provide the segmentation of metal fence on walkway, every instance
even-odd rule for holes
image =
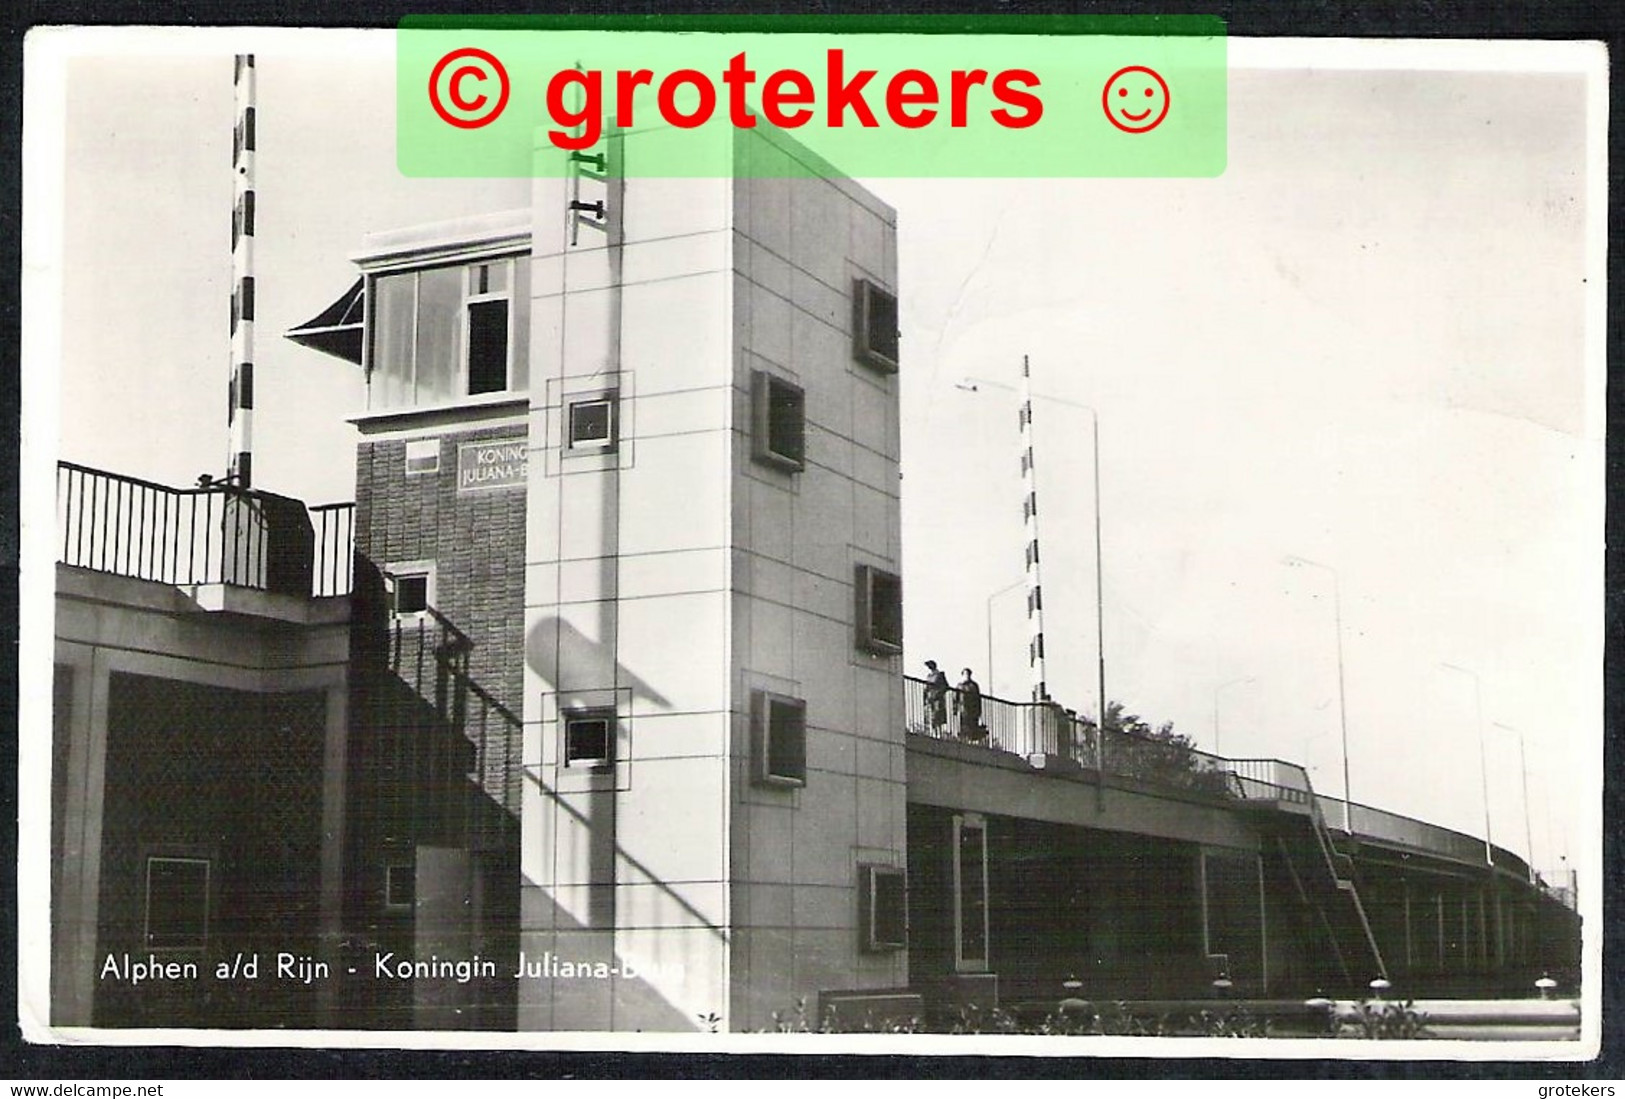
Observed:
[[[1052,702],[1014,702],[986,695],[980,697],[980,721],[973,720],[959,690],[950,687],[939,701],[930,695],[926,681],[905,676],[905,727],[911,734],[978,745],[986,749],[1025,757],[1056,757],[1108,775],[1227,796],[1308,804],[1312,793],[1306,772],[1299,765],[1277,760],[1233,760],[1202,752],[1181,736],[1147,736],[1116,729],[1105,730]]]
[[[905,676],[905,726],[909,734],[976,745],[986,750],[1030,758],[1040,755],[1064,759],[1101,774],[1239,799],[1280,802],[1308,807],[1320,827],[1342,831],[1343,801],[1315,793],[1304,766],[1279,759],[1229,759],[1201,751],[1183,736],[1151,737],[1116,729],[1100,730],[1096,724],[1052,702],[1014,702],[986,695],[980,697],[981,722],[969,722],[958,690],[950,688],[939,705],[929,701],[927,681]],[[1483,839],[1354,802],[1349,808],[1353,833],[1470,863],[1486,859]],[[1509,852],[1495,848],[1496,866],[1526,874],[1525,862]]]
[[[354,504],[345,503],[306,508],[301,502],[275,494],[216,484],[181,489],[67,462],[57,463],[58,560],[71,566],[174,585],[229,584],[249,588],[315,596],[345,595],[350,591],[354,532]]]

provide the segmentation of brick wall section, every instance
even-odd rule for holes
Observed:
[[[525,438],[524,426],[509,425],[440,433],[440,471],[436,474],[406,476],[404,440],[363,442],[358,449],[357,488],[357,552],[381,570],[393,562],[432,560],[435,565],[434,610],[470,640],[466,673],[477,694],[467,701],[467,734],[475,743],[475,767],[487,795],[516,817],[519,810],[519,729],[515,722],[509,735],[502,718],[478,697],[479,691],[515,716],[522,712],[526,492],[522,487],[457,492],[458,446],[467,442]],[[489,743],[490,736],[512,743]]]

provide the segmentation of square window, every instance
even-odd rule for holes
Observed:
[[[756,691],[752,697],[752,716],[754,771],[756,781],[760,784],[778,786],[805,786],[806,780],[806,701],[764,691]]]
[[[153,856],[146,860],[146,911],[145,946],[150,949],[201,950],[207,945],[211,862],[207,858]]]
[[[565,765],[575,767],[601,767],[613,764],[615,732],[617,727],[617,715],[614,710],[605,708],[579,711],[565,715]]]
[[[435,597],[432,568],[424,566],[402,565],[386,569],[393,612],[397,618],[418,618],[427,614],[433,605]]]
[[[866,565],[857,565],[855,571],[855,616],[858,648],[887,655],[901,654],[903,641],[902,619],[902,586],[900,576]]]
[[[899,342],[897,301],[894,295],[865,279],[854,280],[854,356],[861,362],[883,373],[896,373],[899,367]]]
[[[860,928],[863,936],[862,949],[873,952],[899,950],[907,946],[906,883],[904,870],[891,866],[863,864],[859,866],[860,878]]]
[[[405,452],[405,472],[407,476],[424,475],[438,472],[440,463],[440,439],[435,439],[407,441]]]
[[[396,864],[385,867],[385,906],[391,908],[412,908],[415,903],[415,867],[410,864]]]
[[[568,415],[569,447],[602,450],[612,450],[616,444],[616,399],[612,394],[574,402],[569,405]]]
[[[764,371],[754,371],[752,377],[752,453],[755,460],[789,471],[804,470],[805,438],[805,398],[802,388]]]

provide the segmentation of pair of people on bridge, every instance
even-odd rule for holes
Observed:
[[[970,668],[962,668],[962,681],[951,689],[948,680],[933,659],[925,663],[929,673],[924,691],[927,723],[934,733],[940,733],[949,723],[949,695],[952,694],[956,733],[962,739],[978,741],[988,737],[988,730],[982,724],[982,698],[980,688],[974,679]]]

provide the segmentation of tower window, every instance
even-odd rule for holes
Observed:
[[[616,418],[616,398],[612,395],[574,402],[570,404],[568,413],[569,447],[603,450],[613,449],[617,443]]]
[[[754,371],[752,377],[752,455],[755,460],[789,471],[798,471],[805,468],[805,398],[802,388],[764,371]]]
[[[878,654],[894,655],[902,652],[902,586],[900,576],[866,565],[857,565],[855,571],[855,616],[858,647]]]
[[[752,697],[753,752],[755,779],[759,784],[779,786],[805,786],[806,780],[806,701],[764,691],[756,691]]]
[[[568,714],[565,720],[565,762],[567,766],[580,767],[607,766],[614,761],[614,735],[618,718],[613,709],[591,709]]]
[[[895,373],[899,366],[899,342],[897,301],[895,296],[868,280],[854,280],[854,355],[861,362],[883,373]]]

